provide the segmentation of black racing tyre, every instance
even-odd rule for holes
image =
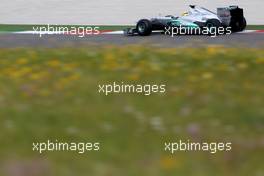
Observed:
[[[152,25],[151,21],[150,21],[147,19],[143,19],[138,22],[136,27],[137,31],[140,36],[147,36],[151,34],[152,32]]]
[[[209,31],[209,34],[207,35],[217,35],[219,34],[218,31],[219,28],[223,26],[222,25],[221,22],[217,19],[210,19],[206,21],[205,26]]]
[[[241,31],[245,30],[247,26],[247,22],[245,18],[243,16],[243,21],[242,22],[240,30],[241,28]]]
[[[245,30],[247,26],[247,22],[245,17],[243,17],[242,23],[240,25],[240,31],[244,31]]]
[[[245,20],[244,16],[242,20],[233,20],[231,19],[230,25],[232,32],[240,32],[244,30],[245,30],[245,29],[247,25],[246,18]]]

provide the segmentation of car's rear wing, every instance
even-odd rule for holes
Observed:
[[[228,26],[230,26],[231,20],[235,21],[239,21],[243,20],[244,16],[244,14],[243,9],[238,7],[239,6],[228,6],[230,7],[218,8],[217,9],[217,14],[220,19],[221,20],[223,25]]]

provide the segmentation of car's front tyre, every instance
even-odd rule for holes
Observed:
[[[143,19],[138,22],[136,27],[137,31],[140,36],[147,36],[151,34],[152,32],[152,25],[151,21],[150,21],[147,19]]]
[[[222,28],[222,26],[221,22],[217,19],[209,19],[208,21],[207,19],[205,26],[209,32],[209,35],[217,35],[219,34],[218,30],[221,26]]]

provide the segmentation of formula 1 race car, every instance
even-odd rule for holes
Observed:
[[[242,31],[246,28],[247,24],[246,20],[244,16],[243,10],[237,6],[233,6],[221,8],[217,8],[217,14],[205,8],[194,5],[190,5],[190,10],[181,16],[177,17],[170,15],[163,17],[158,17],[150,19],[143,19],[139,20],[135,28],[129,28],[124,30],[124,34],[129,36],[137,34],[141,36],[146,36],[150,35],[154,31],[165,31],[166,28],[171,27],[185,27],[193,29],[198,28],[203,28],[205,27],[210,28],[214,27],[215,28],[223,27],[225,28],[229,27],[231,32],[238,32]]]

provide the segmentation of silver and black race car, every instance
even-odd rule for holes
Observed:
[[[169,27],[184,27],[193,29],[206,27],[209,28],[220,28],[218,27],[230,28],[231,32],[238,32],[242,31],[246,28],[247,24],[244,15],[243,9],[236,6],[232,6],[221,8],[217,8],[217,13],[211,11],[205,8],[194,5],[189,5],[189,11],[180,16],[177,17],[170,15],[163,17],[158,17],[150,19],[142,19],[138,21],[135,28],[129,28],[124,30],[124,34],[129,36],[132,35],[148,36],[154,31],[165,31]]]

